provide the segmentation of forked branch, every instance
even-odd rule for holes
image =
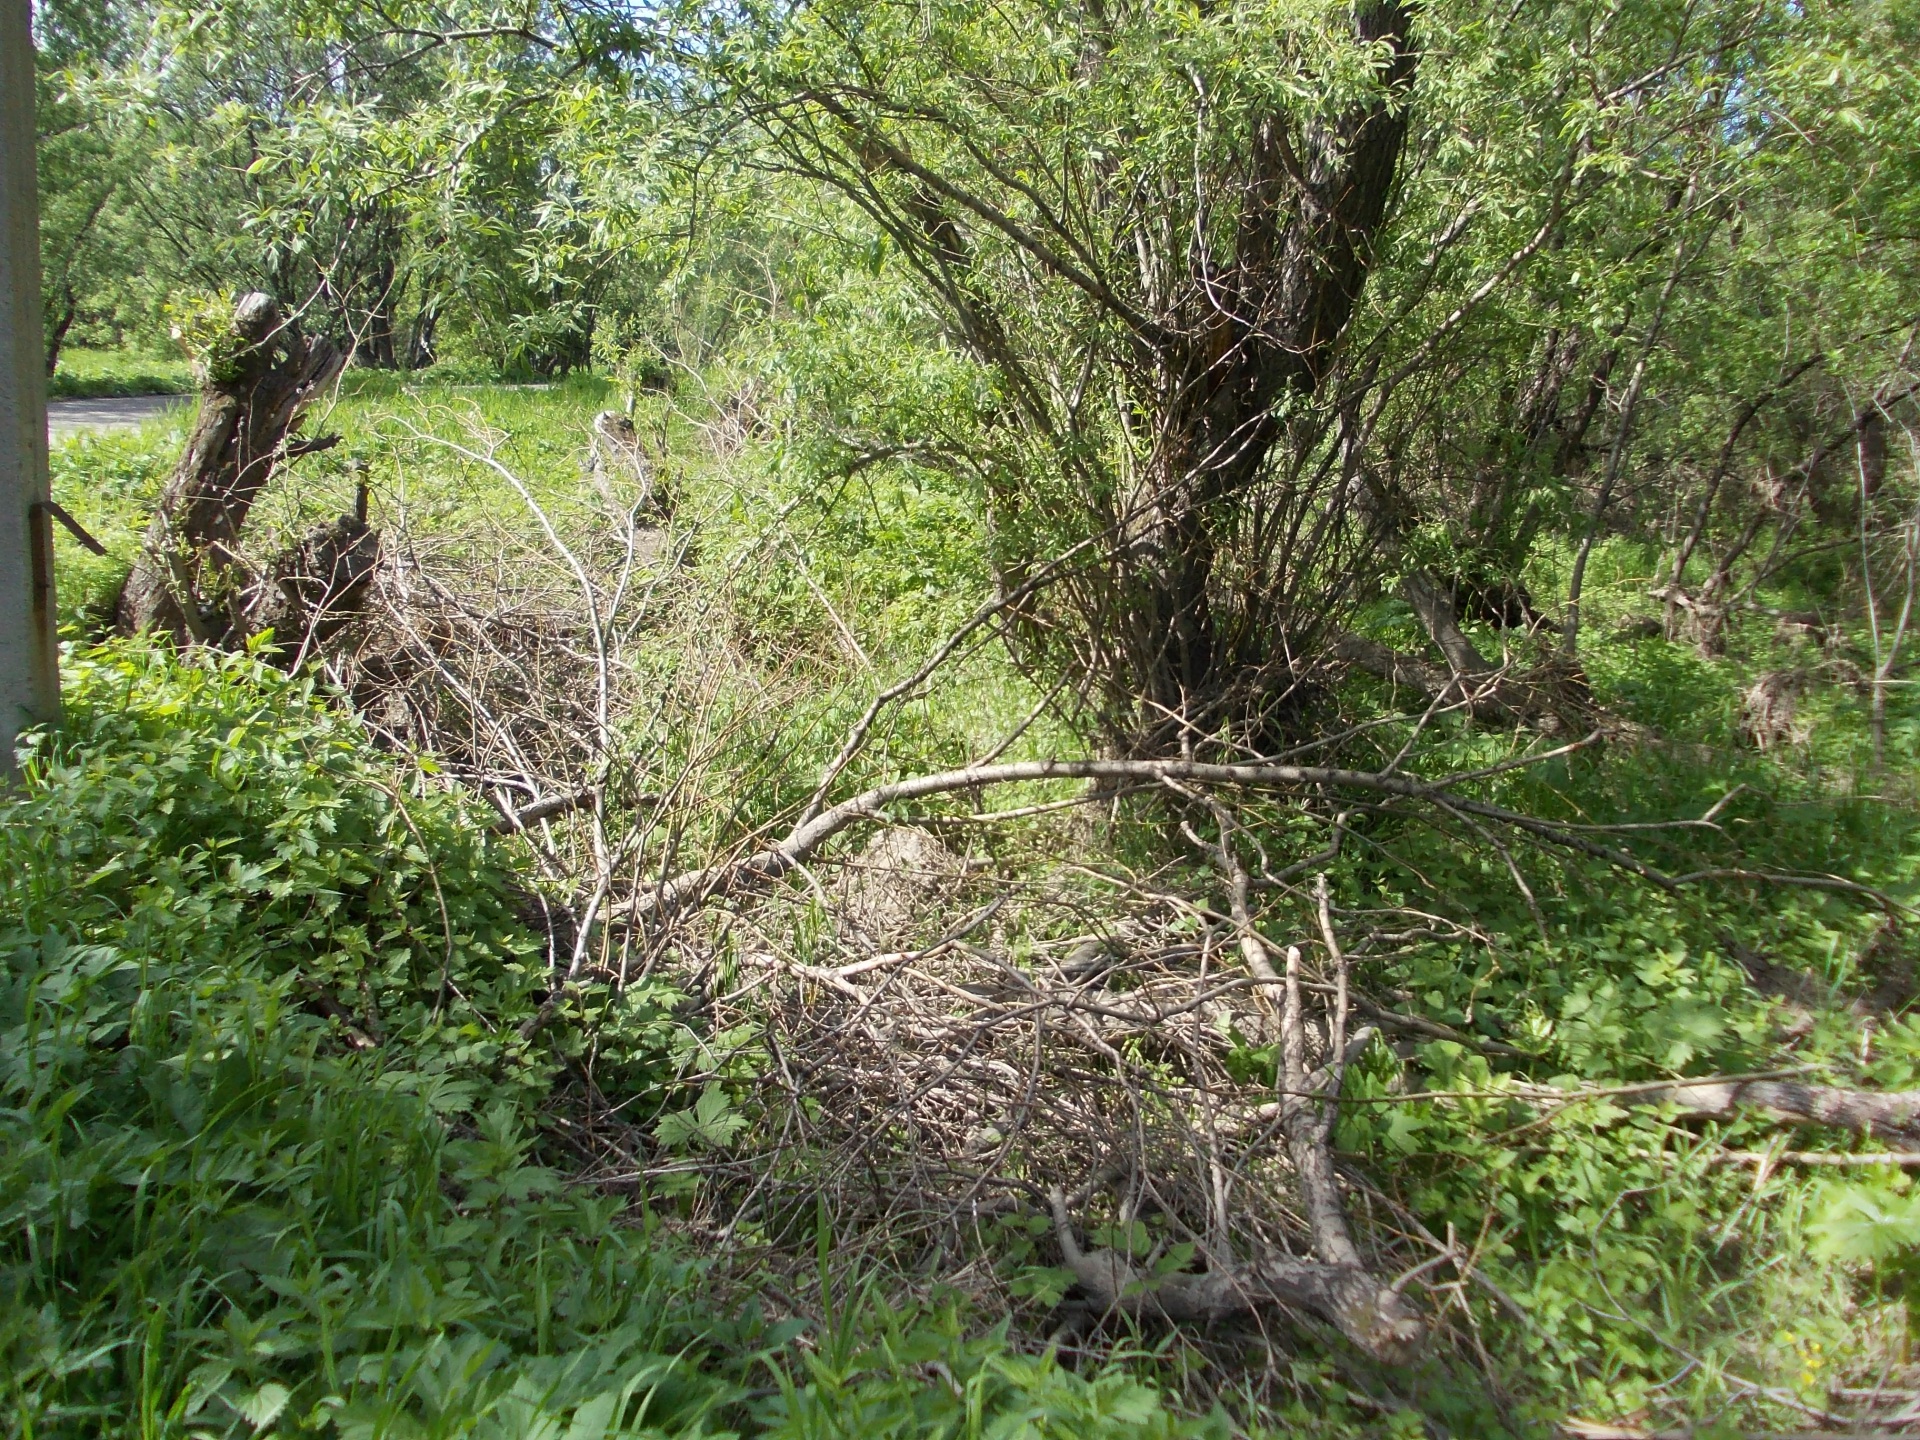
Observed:
[[[1061,1190],[1049,1193],[1055,1231],[1064,1258],[1083,1291],[1102,1309],[1178,1323],[1212,1323],[1276,1304],[1304,1311],[1331,1323],[1372,1358],[1387,1364],[1407,1364],[1419,1353],[1428,1328],[1399,1288],[1380,1280],[1366,1266],[1347,1226],[1329,1146],[1335,1100],[1343,1077],[1345,1052],[1345,963],[1329,926],[1325,927],[1331,955],[1339,976],[1329,1027],[1331,1043],[1326,1065],[1309,1073],[1298,947],[1288,948],[1281,1022],[1284,1088],[1280,1119],[1300,1199],[1307,1213],[1315,1260],[1269,1255],[1244,1265],[1215,1254],[1205,1274],[1156,1276],[1142,1273],[1125,1254],[1108,1248],[1085,1253],[1079,1247]],[[1242,931],[1242,946],[1264,951],[1264,942],[1250,925]],[[1263,953],[1258,970],[1275,973]]]

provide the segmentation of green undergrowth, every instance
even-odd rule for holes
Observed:
[[[548,1384],[558,1432],[611,1403],[609,1424],[823,1435],[1154,1433],[1173,1424],[1139,1379],[1173,1374],[1166,1356],[1091,1381],[979,1336],[984,1316],[936,1309],[898,1320],[876,1301],[799,1342],[718,1296],[644,1204],[616,1213],[541,1166],[555,1161],[538,1119],[571,1027],[549,1026],[537,1047],[512,1038],[542,991],[510,865],[431,781],[368,754],[355,729],[291,682],[238,661],[203,669],[124,649],[83,653],[72,668],[73,719],[21,812],[42,818],[7,826],[16,1025],[84,1036],[61,1068],[8,1093],[20,1132],[90,1176],[51,1197],[10,1255],[17,1413],[159,1415],[249,1433],[238,1405],[286,1392],[281,1429],[334,1423],[343,1433],[543,1433],[534,1423],[479,1417]],[[1434,1293],[1462,1346],[1483,1345],[1515,1434],[1573,1414],[1649,1428],[1777,1429],[1833,1387],[1904,1372],[1910,1292],[1920,1274],[1920,1201],[1900,1170],[1768,1169],[1726,1158],[1789,1145],[1804,1150],[1875,1148],[1850,1132],[1783,1131],[1765,1119],[1683,1120],[1599,1098],[1543,1117],[1500,1093],[1514,1083],[1607,1089],[1678,1076],[1784,1072],[1882,1090],[1920,1085],[1912,922],[1866,896],[1724,876],[1672,888],[1523,836],[1357,813],[1330,869],[1343,914],[1394,908],[1447,917],[1365,958],[1355,978],[1371,994],[1471,1040],[1377,1044],[1353,1071],[1339,1143],[1355,1170],[1438,1236],[1451,1228],[1480,1278]],[[777,427],[723,445],[690,397],[639,396],[635,419],[695,539],[685,568],[730,661],[697,726],[627,716],[622,744],[704,788],[690,847],[731,842],[803,802],[848,725],[989,592],[971,500],[953,481],[901,460],[838,472]],[[1911,685],[1891,694],[1886,766],[1869,765],[1859,628],[1836,623],[1819,647],[1779,632],[1765,609],[1735,625],[1724,656],[1634,632],[1658,558],[1622,542],[1597,548],[1580,655],[1597,699],[1653,732],[1477,782],[1471,794],[1533,814],[1584,824],[1713,824],[1594,835],[1667,874],[1769,869],[1838,877],[1909,902],[1920,896],[1920,826],[1909,797],[1920,714]],[[284,531],[373,491],[376,514],[450,546],[527,533],[525,501],[483,460],[509,464],[567,535],[596,524],[582,463],[593,412],[622,402],[590,376],[543,391],[351,372],[312,428],[347,437],[280,483],[260,522]],[[889,713],[839,786],[963,763],[1022,722],[1041,696],[991,640]],[[55,453],[55,493],[118,557],[60,549],[63,604],[111,592],[181,437],[165,424],[68,443]],[[1168,837],[1163,809],[1068,833],[1053,816],[970,832],[970,855],[1068,892],[1083,883],[1058,861],[1160,872],[1196,895],[1219,879]],[[688,1036],[670,996],[594,1012],[598,1079],[640,1120],[702,1112],[674,1088]],[[1496,1434],[1478,1394],[1431,1394],[1389,1415],[1343,1410],[1309,1341],[1281,1359],[1303,1399],[1282,1419],[1298,1433]],[[1491,765],[1539,743],[1439,717],[1404,768],[1432,776]],[[1741,695],[1761,674],[1800,675],[1798,730],[1762,754],[1739,733]],[[1319,852],[1325,832],[1292,809],[1245,802],[1274,866]],[[686,637],[639,635],[631,663],[664,693],[689,660]],[[1074,752],[1080,742],[1043,712],[1006,757]],[[1412,650],[1422,643],[1403,606],[1375,605],[1361,623]],[[1063,798],[1060,786],[929,803],[937,813]],[[1402,748],[1410,727],[1370,731],[1340,758],[1370,766]],[[1318,933],[1307,911],[1276,904],[1264,918],[1280,945]],[[1391,698],[1357,680],[1338,698],[1345,719],[1377,718]],[[1271,1079],[1273,1054],[1243,1050],[1243,1078]],[[642,1416],[634,1375],[670,1375]],[[356,1405],[408,1417],[352,1432]],[[298,1259],[261,1270],[261,1232]],[[1796,592],[1760,597],[1772,608],[1817,608]]]
[[[56,371],[46,380],[49,398],[96,398],[188,393],[195,386],[191,366],[183,357],[68,347],[62,351]]]
[[[459,801],[368,747],[352,722],[310,690],[245,656],[183,658],[129,643],[71,656],[64,728],[28,744],[24,783],[0,816],[0,1432],[13,1436],[599,1437],[720,1435],[1113,1436],[1223,1433],[1218,1422],[1175,1421],[1144,1385],[1111,1372],[1081,1379],[933,1311],[902,1319],[874,1302],[815,1339],[767,1319],[737,1284],[723,1295],[647,1210],[565,1182],[540,1124],[569,1026],[521,1038],[544,990],[540,948],[517,917],[515,873]],[[657,1015],[626,1018],[637,1034],[665,1035]]]
[[[1657,640],[1599,652],[1595,681],[1610,703],[1663,732],[1519,769],[1473,787],[1479,796],[1517,811],[1577,823],[1644,827],[1587,834],[1672,878],[1712,872],[1672,889],[1600,857],[1505,840],[1463,845],[1455,827],[1360,818],[1334,878],[1349,913],[1442,912],[1461,927],[1359,962],[1362,987],[1467,1036],[1466,1043],[1404,1038],[1398,1057],[1378,1045],[1352,1074],[1338,1144],[1432,1232],[1475,1247],[1490,1345],[1515,1387],[1595,1419],[1766,1429],[1905,1363],[1916,1215],[1902,1171],[1727,1163],[1770,1150],[1854,1152],[1880,1143],[1845,1130],[1787,1129],[1757,1111],[1706,1122],[1633,1105],[1618,1088],[1683,1076],[1777,1074],[1871,1090],[1910,1089],[1920,1071],[1920,1018],[1913,1013],[1917,952],[1907,910],[1920,895],[1920,815],[1834,776],[1808,748],[1763,754],[1736,745],[1727,693],[1771,661],[1763,650],[1709,663]],[[1525,738],[1442,727],[1419,764],[1430,775],[1476,768],[1520,754]],[[1601,1093],[1550,1113],[1504,1093],[1516,1082]],[[1890,896],[1771,881],[1768,872],[1833,878]]]

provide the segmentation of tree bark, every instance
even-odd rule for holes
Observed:
[[[1405,576],[1400,587],[1402,594],[1445,659],[1456,681],[1464,682],[1491,675],[1495,668],[1461,630],[1452,602],[1447,593],[1426,570],[1413,570]]]
[[[1177,298],[1158,321],[1145,390],[1157,443],[1146,470],[1145,560],[1128,579],[1129,609],[1149,649],[1135,660],[1135,683],[1145,703],[1140,735],[1127,747],[1140,756],[1174,753],[1194,734],[1212,731],[1222,712],[1245,708],[1265,655],[1240,654],[1218,634],[1213,598],[1219,527],[1267,464],[1281,431],[1275,410],[1283,395],[1315,393],[1352,316],[1371,266],[1371,242],[1385,218],[1410,118],[1402,98],[1415,70],[1410,11],[1398,3],[1362,3],[1353,10],[1355,39],[1388,48],[1383,93],[1324,127],[1307,126],[1297,154],[1285,115],[1271,114],[1254,128],[1232,260],[1218,269],[1199,256]]]
[[[1636,1104],[1671,1105],[1686,1113],[1712,1117],[1730,1117],[1743,1110],[1756,1110],[1776,1120],[1796,1124],[1815,1124],[1904,1140],[1909,1145],[1920,1144],[1920,1092],[1874,1092],[1807,1084],[1790,1080],[1717,1080],[1681,1081],[1662,1087],[1653,1087],[1633,1098]]]
[[[345,355],[326,339],[306,337],[271,297],[255,291],[239,298],[229,330],[208,358],[199,414],[186,448],[162,494],[141,553],[120,594],[115,612],[122,631],[154,630],[181,642],[220,643],[245,630],[247,579],[237,546],[252,506],[281,463],[337,442],[338,436],[298,443],[292,439],[308,404],[344,363]]]
[[[45,374],[50,378],[55,375],[65,339],[77,315],[77,299],[74,288],[70,281],[63,281],[61,288],[61,304],[59,314],[48,329],[45,351]]]

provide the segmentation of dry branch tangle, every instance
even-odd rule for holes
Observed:
[[[1601,720],[1609,732],[1629,736],[1639,733],[1638,726],[1598,711],[1570,671],[1550,667],[1536,673],[1515,673],[1484,663],[1477,670],[1455,669],[1399,652],[1376,640],[1354,633],[1334,635],[1329,649],[1335,657],[1396,687],[1405,687],[1441,708],[1462,708],[1478,722],[1494,726],[1522,725],[1544,734],[1560,734]]]
[[[1233,994],[1252,1007],[1263,993],[1233,963],[1245,956],[1228,940],[1215,950],[1226,971],[1191,970],[1192,944],[1150,955],[1123,941],[1107,966],[1091,969],[1076,949],[1049,967],[1025,968],[950,931],[930,946],[826,966],[755,949],[741,964],[773,982],[768,1013],[794,1073],[775,1089],[808,1099],[817,1143],[845,1156],[866,1210],[885,1210],[909,1193],[954,1215],[972,1207],[953,1183],[1015,1184],[1035,1194],[1032,1177],[1095,1173],[1077,1204],[1125,1176],[1113,1199],[1124,1217],[1139,1196],[1170,1219],[1172,1235],[1204,1236],[1205,1273],[1151,1274],[1114,1251],[1082,1252],[1068,1220],[1064,1195],[1053,1202],[1054,1234],[1079,1286],[1068,1314],[1083,1320],[1110,1313],[1180,1324],[1209,1324],[1276,1307],[1324,1320],[1381,1363],[1404,1364],[1421,1348],[1428,1330],[1412,1299],[1374,1274],[1348,1229],[1327,1142],[1341,1066],[1334,1052],[1312,1056],[1342,1036],[1342,1023],[1308,1024],[1296,951],[1288,956],[1295,982],[1279,1020],[1289,1033],[1290,1079],[1314,1095],[1281,1116],[1282,1137],[1233,1124],[1224,1102],[1249,1085],[1233,1079],[1225,1058],[1250,1010],[1233,1017],[1221,1002]],[[844,884],[819,891],[835,899],[843,933],[859,930],[860,909]],[[931,873],[952,868],[914,848],[893,847],[896,865]],[[1216,1177],[1202,1194],[1190,1181],[1196,1161]],[[856,862],[874,871],[887,851],[871,845]],[[964,932],[1002,908],[1004,897],[968,918]],[[1129,972],[1124,990],[1109,988],[1118,970]],[[920,912],[939,912],[929,895]]]
[[[1235,1218],[1214,1210],[1203,1274],[1150,1275],[1111,1250],[1082,1251],[1066,1218],[1064,1195],[1052,1205],[1055,1235],[1082,1297],[1075,1314],[1116,1313],[1179,1324],[1211,1324],[1277,1306],[1330,1323],[1382,1363],[1405,1363],[1428,1333],[1411,1299],[1372,1273],[1345,1228],[1319,1107],[1295,1106],[1284,1144],[1232,1121],[1212,1100],[1234,1086],[1223,1065],[1229,1032],[1198,1021],[1210,994],[1208,977],[1168,972],[1151,958],[1123,962],[1143,984],[1119,997],[1093,983],[1054,988],[983,949],[946,941],[923,951],[893,953],[830,968],[757,953],[744,959],[749,969],[792,978],[772,995],[771,1019],[795,1070],[793,1094],[806,1094],[822,1124],[842,1137],[836,1146],[816,1127],[815,1140],[844,1155],[868,1206],[891,1204],[913,1192],[936,1207],[967,1204],[944,1188],[973,1174],[1014,1177],[1095,1172],[1082,1201],[1125,1173],[1164,1210],[1200,1210],[1186,1176],[1205,1150],[1234,1174]],[[1168,1088],[1155,1075],[1163,1063],[1175,1064],[1196,1082]],[[1308,1076],[1317,1094],[1331,1091],[1338,1071],[1325,1064]],[[1151,1058],[1129,1059],[1128,1039],[1150,1042]]]
[[[951,1224],[984,1189],[1096,1172],[1120,1153],[1131,1157],[1132,1190],[1177,1219],[1175,1232],[1204,1238],[1205,1272],[1156,1275],[1121,1252],[1080,1249],[1063,1202],[1052,1204],[1054,1232],[1088,1309],[1202,1327],[1277,1306],[1327,1321],[1381,1363],[1402,1364],[1418,1351],[1428,1327],[1411,1294],[1381,1278],[1403,1268],[1390,1241],[1365,1257],[1349,1236],[1326,1133],[1339,1088],[1339,1051],[1351,1058],[1370,1036],[1302,1026],[1301,991],[1267,963],[1263,977],[1240,951],[1245,929],[1221,921],[1209,944],[1227,970],[1196,974],[1146,960],[1120,990],[1065,960],[1052,980],[957,939],[877,956],[855,947],[850,964],[801,963],[760,949],[743,958],[773,1002],[773,1030],[793,1072],[771,1088],[813,1107],[804,1127],[843,1176],[835,1181],[870,1229]],[[806,864],[825,841],[858,821],[880,819],[892,801],[1010,780],[1162,775],[1193,785],[1345,783],[1426,799],[1439,790],[1425,781],[1313,767],[1083,761],[983,767],[883,786],[796,826],[783,844],[700,873],[644,919],[659,920],[725,890],[746,890]],[[1594,1100],[1722,1114],[1739,1105],[1824,1123],[1916,1124],[1920,1097],[1879,1097],[1758,1077],[1719,1078],[1568,1092],[1509,1078],[1489,1090],[1548,1112]],[[1294,1040],[1280,1087],[1236,1085],[1223,1072],[1224,1002],[1234,994],[1248,1007],[1287,987],[1281,1027]],[[1203,1174],[1208,1165],[1231,1177],[1232,1202],[1212,1214]],[[781,1187],[790,1167],[770,1153],[755,1186]],[[1355,1010],[1380,1019],[1378,1009],[1354,995]]]
[[[1113,1249],[1080,1250],[1062,1193],[1057,1188],[1050,1196],[1058,1242],[1068,1266],[1084,1290],[1101,1308],[1144,1318],[1159,1318],[1175,1323],[1210,1324],[1246,1315],[1273,1303],[1309,1313],[1333,1323],[1367,1353],[1387,1363],[1404,1364],[1416,1358],[1427,1329],[1403,1296],[1357,1264],[1329,1264],[1282,1256],[1196,1275],[1178,1274],[1155,1278],[1144,1273]]]

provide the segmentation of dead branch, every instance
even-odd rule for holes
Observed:
[[[1815,1124],[1920,1143],[1920,1091],[1873,1092],[1771,1079],[1706,1079],[1649,1087],[1634,1099],[1639,1104],[1671,1106],[1687,1114],[1718,1118],[1729,1118],[1745,1111],[1755,1111],[1787,1124]]]
[[[1282,764],[1215,764],[1184,760],[1050,759],[1026,762],[977,766],[905,779],[869,790],[797,823],[782,841],[723,863],[681,873],[608,912],[611,916],[660,921],[720,894],[777,880],[806,862],[826,842],[857,823],[882,819],[887,806],[903,801],[1006,784],[1051,780],[1174,782],[1228,788],[1283,790],[1318,786],[1444,803],[1451,810],[1504,825],[1556,846],[1602,860],[1667,889],[1705,878],[1736,878],[1830,889],[1867,896],[1888,907],[1901,904],[1875,889],[1835,876],[1807,876],[1720,868],[1672,878],[1627,852],[1589,839],[1571,827],[1452,793],[1445,782],[1429,782],[1394,773]]]
[[[1536,685],[1523,678],[1506,675],[1492,667],[1458,671],[1396,650],[1378,641],[1352,632],[1334,636],[1329,650],[1337,658],[1396,687],[1408,689],[1428,701],[1448,709],[1464,709],[1474,720],[1487,725],[1524,725],[1550,734],[1566,729],[1565,712],[1582,709],[1547,683]]]
[[[1302,1311],[1332,1323],[1377,1361],[1393,1364],[1410,1363],[1425,1329],[1407,1310],[1401,1296],[1384,1288],[1363,1266],[1323,1263],[1276,1255],[1251,1264],[1214,1269],[1199,1275],[1178,1274],[1156,1277],[1141,1271],[1116,1249],[1083,1251],[1076,1240],[1064,1194],[1056,1187],[1049,1195],[1057,1239],[1067,1266],[1093,1302],[1106,1311],[1187,1324],[1210,1324],[1251,1314],[1264,1307],[1278,1305]],[[1377,1309],[1386,1296],[1393,1314]]]
[[[1281,1124],[1299,1190],[1306,1207],[1315,1250],[1322,1260],[1349,1273],[1340,1295],[1342,1309],[1333,1317],[1343,1332],[1374,1354],[1410,1354],[1422,1340],[1426,1328],[1398,1291],[1370,1277],[1348,1230],[1328,1145],[1344,1071],[1346,990],[1345,965],[1326,914],[1324,877],[1320,889],[1322,922],[1339,991],[1330,1019],[1329,1061],[1320,1076],[1309,1074],[1304,1012],[1300,984],[1301,954],[1297,945],[1287,948],[1282,1021],[1282,1074],[1289,1097],[1282,1107]]]
[[[585,789],[548,798],[517,810],[502,807],[503,814],[491,827],[494,833],[505,834],[518,833],[545,820],[552,819],[593,803],[596,793],[590,789]]]
[[[662,919],[719,894],[783,877],[812,856],[823,844],[856,823],[881,819],[887,805],[934,795],[1012,783],[1049,780],[1171,781],[1249,788],[1288,788],[1318,784],[1420,798],[1442,793],[1434,786],[1402,776],[1324,767],[1283,765],[1223,765],[1177,760],[1046,760],[971,767],[907,779],[874,788],[798,823],[781,842],[726,863],[680,874],[628,907],[636,918]],[[1464,808],[1488,810],[1504,820],[1510,812],[1456,800]]]
[[[1569,1089],[1507,1079],[1488,1089],[1407,1093],[1366,1102],[1392,1104],[1463,1099],[1484,1100],[1519,1100],[1541,1108],[1545,1114],[1522,1129],[1537,1126],[1572,1107],[1597,1101],[1626,1108],[1671,1108],[1685,1115],[1729,1120],[1752,1112],[1789,1125],[1820,1125],[1913,1143],[1920,1154],[1920,1091],[1877,1092],[1803,1083],[1773,1072],[1752,1074]],[[1272,1119],[1284,1113],[1285,1101],[1260,1106],[1250,1119]],[[1309,1094],[1309,1087],[1288,1085],[1291,1094]]]

